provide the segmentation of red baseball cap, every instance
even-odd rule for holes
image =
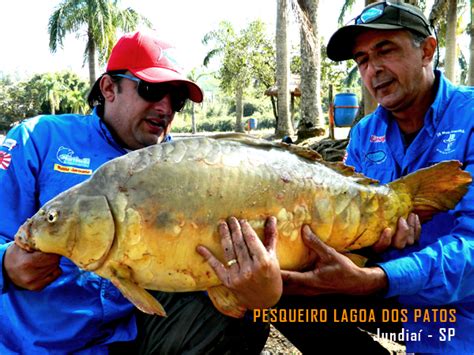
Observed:
[[[120,70],[127,70],[137,77],[147,82],[156,83],[175,81],[183,82],[187,86],[189,93],[189,98],[193,101],[198,103],[203,101],[203,93],[199,86],[193,82],[189,80],[182,74],[181,69],[175,59],[173,58],[174,46],[158,39],[151,33],[136,31],[138,32],[128,33],[121,37],[112,50],[107,66],[107,71]]]

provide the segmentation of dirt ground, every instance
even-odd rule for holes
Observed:
[[[270,334],[266,344],[264,348],[261,353],[261,355],[276,355],[285,354],[298,355],[302,354],[294,345],[275,328],[271,325]],[[388,340],[386,340],[379,343],[386,348],[392,354],[406,354],[405,347],[402,345],[395,342]],[[354,349],[356,353],[363,352],[363,349]]]

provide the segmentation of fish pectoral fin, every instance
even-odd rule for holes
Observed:
[[[353,263],[360,267],[364,267],[369,258],[366,257],[358,254],[350,253],[343,253],[343,255],[344,255],[350,259]]]
[[[150,314],[154,314],[159,315],[165,317],[166,313],[164,309],[157,299],[154,298],[148,291],[132,282],[131,280],[119,277],[112,277],[110,280],[120,291],[123,295],[126,298],[140,310],[145,313]]]
[[[234,294],[227,287],[223,286],[215,286],[207,290],[209,296],[215,307],[222,313],[228,316],[236,318],[242,318],[246,312],[247,308],[241,305]]]

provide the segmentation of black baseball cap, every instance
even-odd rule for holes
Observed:
[[[371,4],[363,9],[363,10],[354,20],[354,24],[342,27],[333,34],[328,43],[327,48],[327,55],[331,60],[336,61],[348,60],[353,58],[352,50],[357,36],[363,31],[367,29],[392,30],[405,29],[427,37],[433,35],[432,28],[421,10],[418,8],[409,4],[396,2],[383,1]]]

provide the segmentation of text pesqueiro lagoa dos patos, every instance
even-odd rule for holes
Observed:
[[[196,251],[197,245],[204,245],[224,260],[218,232],[218,222],[230,216],[247,219],[262,238],[265,219],[273,214],[278,220],[277,255],[282,269],[299,270],[313,262],[300,236],[302,224],[309,224],[322,241],[340,251],[350,251],[374,244],[386,226],[395,229],[398,218],[413,211],[426,220],[434,213],[452,209],[466,192],[471,181],[470,174],[461,170],[459,161],[446,161],[418,171],[386,185],[379,185],[340,163],[323,162],[317,153],[307,148],[255,139],[245,135],[230,134],[206,138],[190,138],[140,149],[106,163],[96,171],[90,179],[62,193],[47,203],[31,218],[27,220],[16,235],[16,243],[24,248],[63,255],[83,269],[91,271],[109,280],[134,304],[144,312],[165,315],[163,308],[145,289],[178,292],[206,290],[217,308],[225,314],[239,318],[245,312],[231,292],[222,285],[211,268]]]

